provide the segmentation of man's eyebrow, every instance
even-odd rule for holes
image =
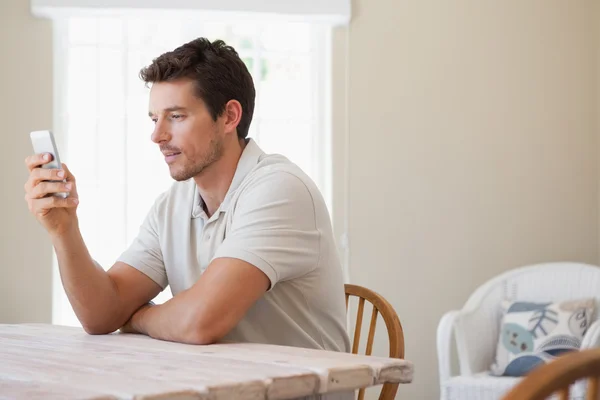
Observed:
[[[162,111],[163,113],[168,112],[178,111],[185,110],[185,107],[181,106],[172,106],[167,108],[166,108]],[[149,111],[147,115],[151,117],[155,115],[154,114],[152,111]]]

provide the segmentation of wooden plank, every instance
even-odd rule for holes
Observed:
[[[398,383],[409,383],[412,378],[413,365],[410,361],[401,359],[350,354],[346,353],[294,347],[252,343],[225,343],[206,346],[194,346],[155,340],[143,335],[119,334],[92,336],[86,334],[78,328],[64,327],[55,327],[52,331],[53,339],[68,338],[71,345],[73,340],[84,343],[93,342],[92,350],[103,344],[107,347],[123,347],[125,351],[130,352],[134,349],[154,350],[190,354],[198,354],[209,357],[227,358],[240,361],[252,361],[259,360],[265,363],[272,363],[278,365],[294,365],[298,367],[307,368],[317,372],[321,372],[326,369],[347,366],[366,365],[370,367],[376,372],[386,371],[385,382]],[[22,335],[46,336],[50,333],[44,331],[48,328],[43,325],[25,325],[18,331]],[[1,327],[0,336],[5,336]]]
[[[55,386],[48,388],[48,394],[55,394],[50,390],[57,387],[66,392],[69,388],[75,391],[87,389],[118,398],[131,398],[133,394],[142,396],[162,393],[166,391],[177,392],[189,389],[203,395],[207,393],[207,389],[200,385],[190,387],[181,383],[180,379],[175,382],[165,382],[161,379],[151,375],[139,377],[131,373],[122,372],[126,369],[141,368],[138,366],[125,363],[121,368],[115,370],[99,365],[95,368],[88,367],[93,363],[93,359],[85,360],[86,366],[82,361],[54,358],[50,357],[46,354],[41,354],[37,357],[29,358],[30,354],[16,356],[3,351],[2,356],[3,361],[0,365],[0,376],[4,379],[21,380],[39,383],[45,387],[49,382]]]
[[[57,372],[84,388],[109,389],[108,393],[120,397],[127,397],[132,393],[142,397],[155,395],[167,390],[172,393],[177,392],[192,392],[201,397],[208,396],[219,399],[233,398],[240,391],[245,392],[244,398],[264,399],[268,384],[273,376],[278,376],[277,384],[273,389],[276,393],[281,390],[281,386],[289,387],[298,394],[308,395],[316,392],[318,377],[309,371],[291,366],[276,366],[248,361],[243,363],[234,360],[213,358],[210,359],[179,354],[160,353],[150,350],[143,353],[129,354],[107,348],[96,351],[80,352],[76,346],[68,348],[57,343],[51,344],[52,350],[45,345],[18,346],[25,342],[11,343],[14,339],[5,339],[0,336],[0,342],[3,365],[0,365],[0,376],[15,376],[31,380],[35,379],[51,382],[57,380]]]
[[[17,380],[9,379],[0,377],[0,399],[17,399],[40,400],[63,400],[67,398],[72,398],[96,400],[118,400],[113,396],[107,396],[101,391],[96,391],[85,388],[68,387],[50,382],[40,382]]]
[[[206,346],[195,346],[155,340],[142,335],[120,334],[90,336],[78,328],[41,325],[0,325],[0,382],[11,382],[11,390],[34,390],[13,382],[20,381],[34,382],[51,395],[58,397],[68,389],[82,392],[81,398],[108,395],[117,398],[132,398],[148,400],[158,400],[167,395],[179,400],[211,398],[216,400],[232,398],[255,399],[280,399],[341,390],[349,390],[386,382],[410,382],[412,378],[412,364],[406,360],[360,356],[344,353],[280,346],[245,343],[225,343]]]

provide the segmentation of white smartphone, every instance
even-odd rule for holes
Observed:
[[[53,133],[48,130],[41,130],[37,131],[31,131],[30,136],[33,148],[35,154],[46,153],[50,153],[53,157],[52,161],[41,166],[41,168],[48,169],[61,169],[62,166]],[[69,193],[63,192],[59,193],[53,194],[58,197],[67,198]],[[62,181],[66,183],[66,180]]]

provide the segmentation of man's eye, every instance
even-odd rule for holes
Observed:
[[[182,115],[178,114],[173,114],[171,117],[174,119],[178,119],[182,118]]]
[[[155,118],[153,118],[151,119],[154,124],[158,123],[157,122],[157,119]]]

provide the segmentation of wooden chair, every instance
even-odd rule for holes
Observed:
[[[535,369],[524,378],[504,396],[502,400],[538,400],[547,399],[550,395],[558,394],[561,400],[568,400],[570,393],[570,385],[588,377],[587,400],[600,400],[600,348],[577,351],[563,355],[552,361]]]
[[[395,311],[389,302],[379,294],[369,289],[357,285],[345,284],[346,308],[348,309],[349,300],[350,296],[355,296],[359,298],[356,321],[354,336],[352,344],[352,353],[357,355],[359,347],[365,301],[367,301],[373,305],[370,326],[366,346],[365,355],[371,355],[373,345],[378,313],[381,314],[386,326],[388,334],[390,348],[388,357],[404,359],[404,338],[402,326],[398,317]],[[394,398],[398,388],[398,384],[391,384],[387,383],[383,385],[379,398],[381,400],[390,400]],[[365,389],[360,389],[358,395],[358,400],[363,400]]]

